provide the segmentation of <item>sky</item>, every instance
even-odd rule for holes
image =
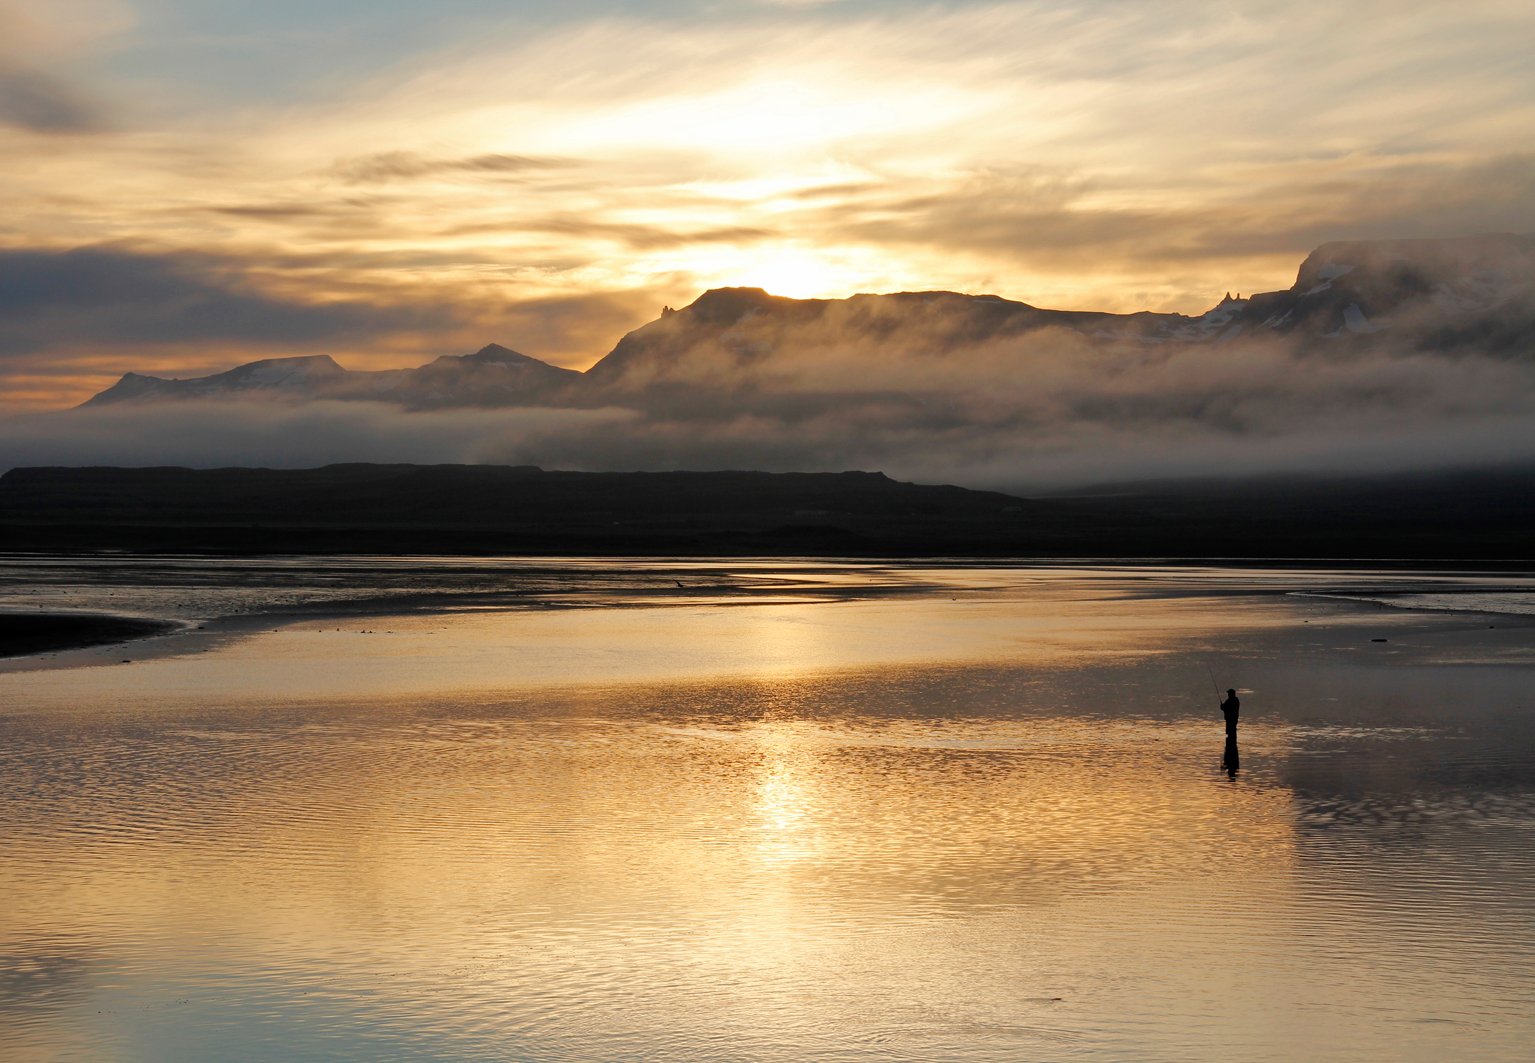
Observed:
[[[935,289],[996,294],[1051,308],[1203,312],[1224,294],[1288,288],[1302,257],[1322,241],[1535,231],[1535,6],[1512,2],[1129,2],[884,3],[747,0],[530,3],[481,0],[0,0],[0,413],[70,407],[130,371],[193,377],[262,357],[326,353],[354,370],[411,366],[494,342],[576,369],[598,360],[623,333],[714,286],[748,285],[798,297]]]

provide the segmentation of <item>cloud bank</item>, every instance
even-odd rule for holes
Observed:
[[[1074,333],[1046,328],[1009,347],[982,346],[936,355],[916,344],[806,346],[727,381],[712,355],[679,367],[663,390],[612,391],[609,404],[590,409],[534,408],[408,412],[378,403],[215,402],[103,407],[0,419],[0,451],[9,465],[88,464],[305,467],[340,461],[527,464],[581,470],[758,469],[771,471],[878,470],[901,479],[1028,490],[1129,478],[1270,471],[1369,472],[1535,461],[1535,364],[1526,359],[1379,349],[1346,357],[1318,354],[1282,340],[1197,346],[1088,346]]]
[[[456,323],[447,308],[369,305],[361,302],[306,303],[276,298],[253,289],[229,264],[207,255],[134,253],[104,248],[84,248],[63,252],[27,250],[0,251],[0,357],[87,342],[124,344],[229,341],[260,343],[322,344],[337,338],[409,330],[446,329]]]

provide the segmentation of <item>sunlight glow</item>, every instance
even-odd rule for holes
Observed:
[[[976,112],[983,104],[974,95],[939,86],[916,84],[907,86],[849,81],[845,70],[832,78],[819,72],[751,80],[713,93],[666,96],[590,113],[561,132],[562,146],[578,151],[624,144],[639,144],[652,150],[658,146],[734,154],[816,156],[835,143],[871,137],[886,137],[942,127]]]
[[[814,298],[829,292],[841,292],[847,288],[851,275],[823,257],[808,253],[783,252],[766,254],[761,260],[738,271],[736,286],[761,288],[772,294],[798,298]]]

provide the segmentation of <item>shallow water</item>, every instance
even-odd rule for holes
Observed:
[[[295,564],[216,571],[168,562],[139,584],[130,561],[99,570],[35,569],[12,589],[84,609],[122,597],[207,626],[176,636],[14,665],[0,680],[0,1033],[8,1060],[1440,1060],[1525,1060],[1535,1031],[1535,625],[1514,615],[1424,612],[1287,591],[1517,592],[1510,582],[1437,576],[1193,570],[784,565]],[[1242,689],[1241,771],[1227,775],[1211,678]],[[253,616],[280,606],[288,615],[231,627],[197,604],[238,599]]]

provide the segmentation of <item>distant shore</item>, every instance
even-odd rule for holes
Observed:
[[[387,554],[467,557],[916,558],[1214,560],[1224,564],[1289,559],[1308,565],[1331,562],[1468,563],[1525,569],[1535,562],[1535,466],[1372,476],[1266,476],[1111,484],[1041,497],[902,482],[871,472],[807,473],[719,472],[613,473],[545,471],[529,466],[340,464],[315,469],[15,468],[0,478],[0,551],[80,555],[107,551],[211,556]]]
[[[158,635],[176,629],[179,625],[170,621],[96,614],[52,613],[0,613],[0,659],[98,646]]]

